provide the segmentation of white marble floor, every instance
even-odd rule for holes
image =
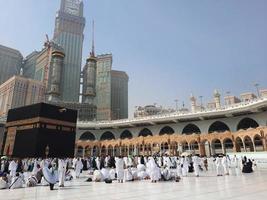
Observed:
[[[249,174],[232,175],[220,177],[214,176],[214,172],[202,174],[200,178],[193,177],[193,173],[188,177],[184,178],[179,182],[166,182],[152,183],[149,181],[139,181],[123,183],[114,182],[111,184],[100,183],[90,182],[92,183],[85,182],[85,177],[66,183],[66,187],[62,188],[55,186],[56,190],[50,192],[49,187],[40,186],[33,188],[25,188],[13,190],[0,190],[0,200],[64,200],[83,200],[87,199],[94,200],[117,200],[121,199],[130,200],[173,200],[181,199],[184,200],[211,200],[228,199],[240,200],[267,199],[267,170],[262,170]]]

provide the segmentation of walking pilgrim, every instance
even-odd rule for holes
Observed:
[[[198,177],[199,177],[200,170],[201,160],[197,155],[196,155],[192,157],[193,164],[195,176]]]
[[[59,183],[59,187],[64,187],[64,182],[66,177],[67,161],[68,160],[60,159],[58,161],[58,169]]]
[[[116,159],[116,164],[115,162],[116,168],[117,178],[118,182],[123,183],[124,175],[124,162],[121,156]]]
[[[10,175],[11,177],[15,177],[16,175],[17,168],[17,164],[15,160],[12,160],[9,165],[8,170],[10,171]]]
[[[80,158],[78,158],[75,164],[75,174],[76,178],[79,178],[82,170],[83,168],[83,164]]]

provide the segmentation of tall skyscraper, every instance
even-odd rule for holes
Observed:
[[[21,72],[20,71],[22,65],[23,57],[21,53],[17,50],[4,46],[0,45],[0,84],[4,83],[4,82],[10,78],[15,75],[17,75]]]
[[[13,76],[4,83],[0,85],[0,116],[7,115],[8,110],[10,109],[41,102],[44,101],[44,95],[45,91],[43,83],[40,81],[35,80],[26,78],[21,76]]]
[[[62,73],[62,100],[72,102],[79,102],[80,86],[80,77],[81,71],[82,53],[83,41],[84,37],[83,33],[85,25],[85,19],[83,16],[83,4],[82,0],[61,0],[61,4],[60,9],[57,13],[55,23],[54,37],[54,41],[62,47],[63,47],[65,54],[64,65],[64,69]]]
[[[126,72],[113,70],[111,72],[111,117],[113,120],[118,119],[123,119],[128,118],[128,84],[129,78]]]
[[[111,79],[112,59],[112,54],[103,54],[105,55],[101,55],[97,56],[97,60],[96,81],[96,96],[95,100],[97,108],[97,120],[110,120],[111,118]]]
[[[39,54],[39,52],[35,51],[34,51],[26,57],[23,62],[23,76],[27,78],[34,79],[35,73],[35,69],[37,58]]]

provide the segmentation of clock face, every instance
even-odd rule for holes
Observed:
[[[64,11],[72,15],[74,15],[78,16],[79,14],[79,10],[81,1],[79,0],[65,0],[65,6]]]

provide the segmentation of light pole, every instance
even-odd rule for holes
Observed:
[[[202,100],[203,96],[201,95],[198,97],[200,98],[201,106],[201,110],[202,112],[203,105],[203,101]]]
[[[260,98],[259,88],[259,84],[258,83],[254,83],[254,85],[256,89],[258,98]]]
[[[176,105],[176,111],[178,111],[178,99],[173,100],[175,101]]]

